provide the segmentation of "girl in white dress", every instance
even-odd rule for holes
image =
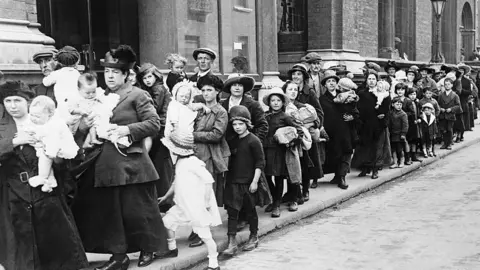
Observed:
[[[46,192],[50,192],[57,186],[57,182],[53,174],[52,165],[54,158],[73,159],[77,154],[79,148],[75,142],[72,134],[63,119],[55,115],[55,104],[53,100],[46,96],[38,96],[31,102],[29,114],[31,125],[25,129],[34,136],[37,142],[34,145],[38,159],[38,175],[29,179],[29,183],[32,187],[36,187],[42,185],[42,191]]]

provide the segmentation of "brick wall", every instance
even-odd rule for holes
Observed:
[[[432,40],[432,6],[430,1],[416,1],[416,61],[420,61],[429,62],[431,58]]]
[[[32,22],[37,22],[36,0],[0,0],[0,18],[7,19],[24,20],[28,20]]]
[[[378,1],[362,0],[343,0],[343,49],[351,49],[360,51],[360,55],[366,57],[378,57]]]

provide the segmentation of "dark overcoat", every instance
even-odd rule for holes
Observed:
[[[130,147],[121,150],[128,155],[124,156],[119,153],[113,144],[107,141],[103,144],[103,149],[95,163],[95,187],[119,186],[133,184],[143,183],[158,180],[159,177],[152,162],[142,144],[142,140],[146,137],[157,135],[160,129],[160,120],[154,107],[153,102],[149,95],[144,91],[129,84],[124,84],[116,93],[121,97],[113,112],[110,122],[119,125],[126,125],[130,130],[130,138],[133,143]]]
[[[33,88],[34,93],[35,91],[36,96],[42,95],[50,97],[56,104],[56,101],[54,93],[54,85],[49,86],[47,87],[42,84],[39,84]]]
[[[62,182],[67,171],[62,165],[54,165],[54,174],[60,186],[50,193],[41,192],[41,187],[33,188],[28,184],[28,178],[38,174],[38,159],[34,148],[28,145],[13,148],[12,140],[17,130],[14,120],[9,115],[5,115],[0,121],[0,260],[0,264],[10,270],[75,270],[89,266],[74,220],[61,192]]]
[[[456,119],[456,114],[458,114],[462,113],[462,110],[459,97],[458,96],[454,91],[451,91],[447,96],[446,91],[443,91],[439,94],[438,99],[438,103],[439,107],[444,109],[446,110],[450,108],[451,112],[450,113],[444,112],[440,112],[438,119],[441,120],[443,119],[451,121],[455,121]]]
[[[343,119],[345,109],[343,107],[348,105],[334,102],[334,96],[328,91],[323,95],[321,96],[319,100],[325,116],[323,126],[330,139],[326,144],[326,159],[324,167],[325,173],[333,173],[337,171],[337,167],[341,162],[341,158],[346,155],[353,153],[353,143],[351,133],[352,124],[351,125]],[[352,110],[352,115],[355,122],[360,115],[353,113],[357,110]]]

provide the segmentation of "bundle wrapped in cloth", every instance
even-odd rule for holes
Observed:
[[[318,120],[318,117],[316,111],[314,107],[308,104],[304,104],[305,106],[298,109],[297,107],[292,104],[294,106],[287,106],[286,109],[286,113],[302,123],[307,128],[313,125],[314,121]]]
[[[286,145],[290,143],[294,140],[298,138],[298,134],[296,128],[291,126],[288,126],[284,127],[278,128],[274,135],[274,137],[277,141],[280,144],[284,144]]]

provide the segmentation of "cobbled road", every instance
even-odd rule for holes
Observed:
[[[284,234],[271,237],[261,242],[258,248],[251,252],[244,252],[231,259],[221,262],[222,270],[300,269],[305,270],[311,269],[320,270],[357,269],[440,270],[446,269],[463,270],[480,270],[480,145],[477,144],[447,157],[406,177],[405,181],[391,185],[378,192],[366,196],[336,210],[327,211],[322,217],[304,225],[295,225]]]

